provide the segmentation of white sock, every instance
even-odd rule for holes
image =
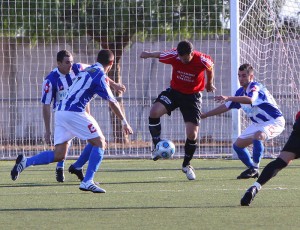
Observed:
[[[256,187],[258,191],[261,190],[262,186],[257,182],[256,182],[252,185]]]

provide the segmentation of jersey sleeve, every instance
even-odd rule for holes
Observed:
[[[98,95],[102,98],[106,100],[108,100],[115,103],[117,101],[112,92],[109,86],[109,83],[106,75],[103,75],[100,79],[100,81],[97,87],[96,91]]]
[[[44,80],[44,81],[42,85],[42,93],[41,102],[44,104],[51,104],[52,101],[55,93],[53,91],[53,86],[50,80],[48,79]]]
[[[159,58],[159,62],[161,62],[165,64],[172,64],[176,59],[178,56],[177,50],[174,48],[175,49],[165,51],[161,53]]]
[[[259,91],[261,90],[261,86],[257,84],[253,83],[250,86],[250,93],[249,91],[248,95],[251,99],[252,100],[252,104],[253,106],[260,105],[263,101],[263,94]]]
[[[212,58],[209,55],[201,53],[200,58],[200,59],[202,63],[206,68],[208,71],[212,71],[213,67],[214,67],[214,63]]]
[[[229,109],[239,109],[241,108],[241,104],[237,102],[235,102],[229,101],[225,103],[225,106]],[[241,96],[242,92],[243,89],[241,88],[236,91],[235,96]]]

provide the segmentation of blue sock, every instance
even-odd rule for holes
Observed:
[[[241,148],[237,146],[234,144],[233,143],[233,148],[236,152],[239,158],[248,168],[253,167],[253,162],[251,158],[250,154],[247,148]]]
[[[34,165],[43,165],[48,164],[54,162],[54,151],[43,151],[45,152],[41,152],[38,154],[29,158],[27,158],[26,164],[26,168],[27,167]]]
[[[74,167],[80,169],[78,168],[82,168],[84,164],[88,161],[93,147],[92,145],[88,143],[83,150],[76,162],[74,163],[73,164]]]
[[[93,180],[94,176],[96,172],[97,172],[100,165],[102,161],[104,153],[104,151],[102,148],[98,147],[93,147],[89,158],[89,161],[85,176],[83,182],[86,182],[90,180],[94,181]]]
[[[56,168],[64,168],[65,161],[64,160],[59,162],[58,161]]]
[[[263,156],[264,150],[264,146],[262,141],[258,140],[253,140],[253,161],[258,164],[260,163],[261,159]]]

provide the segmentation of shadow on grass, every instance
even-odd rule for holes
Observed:
[[[33,212],[37,212],[41,211],[45,212],[60,211],[71,211],[69,212],[78,211],[93,211],[97,210],[104,211],[112,211],[121,210],[119,211],[126,210],[139,210],[166,209],[173,209],[171,210],[178,209],[203,209],[226,208],[224,209],[242,207],[238,205],[229,205],[231,206],[225,205],[227,206],[186,206],[182,207],[170,206],[159,206],[139,207],[110,207],[102,208],[104,207],[94,208],[44,208],[23,208],[18,209],[14,208],[10,209],[9,208],[5,209],[6,208],[2,209],[0,207],[0,212],[7,212],[11,211],[14,212],[19,211],[23,212],[24,211]]]

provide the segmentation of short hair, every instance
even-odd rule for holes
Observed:
[[[247,70],[248,75],[249,73],[253,73],[254,71],[253,67],[249,64],[248,63],[244,63],[246,64],[242,64],[239,68],[239,71],[242,71]]]
[[[98,62],[104,66],[108,66],[110,63],[110,62],[114,61],[114,55],[112,51],[108,49],[103,49],[99,51],[97,58],[97,62]]]
[[[65,56],[66,57],[71,57],[72,56],[71,52],[70,52],[66,50],[62,50],[58,52],[57,55],[57,62],[62,62]]]
[[[186,40],[179,42],[177,46],[177,51],[180,56],[188,55],[192,53],[193,49],[193,44],[190,42]]]

